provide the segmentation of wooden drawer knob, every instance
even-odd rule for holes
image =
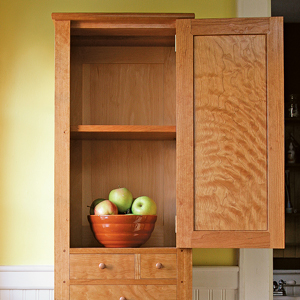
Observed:
[[[100,269],[105,269],[106,267],[107,266],[103,263],[100,263],[99,266]]]
[[[126,298],[124,297],[120,297],[120,299],[118,300],[126,300]]]
[[[160,269],[164,266],[160,263],[156,263],[156,268],[158,269]]]

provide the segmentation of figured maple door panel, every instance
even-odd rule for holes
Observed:
[[[268,226],[267,219],[268,212],[267,195],[267,132],[266,79],[267,65],[266,56],[266,39],[264,35],[230,35],[226,36],[194,36],[194,126],[195,188],[195,230],[267,230]]]
[[[176,153],[177,157],[176,182],[177,212],[177,247],[238,248],[280,248],[284,246],[284,175],[283,66],[283,55],[282,18],[256,18],[252,19],[184,20],[177,21],[176,91],[177,119]]]

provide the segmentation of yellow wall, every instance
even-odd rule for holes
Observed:
[[[193,249],[193,265],[198,266],[233,266],[238,265],[238,253],[239,253],[237,249]]]
[[[0,164],[0,265],[52,265],[54,261],[54,234],[53,230],[54,224],[54,84],[54,28],[51,18],[51,12],[194,12],[197,18],[204,18],[235,17],[235,0],[98,0],[0,0],[0,7]],[[194,250],[194,264],[234,264],[236,252],[232,249],[224,250],[219,249],[214,251],[200,250]]]

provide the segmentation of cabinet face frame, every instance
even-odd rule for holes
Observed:
[[[194,14],[63,14],[52,14],[55,26],[55,201],[55,299],[70,299],[70,285],[76,285],[77,280],[70,279],[70,254],[77,250],[83,255],[90,252],[93,248],[70,248],[70,172],[71,166],[70,161],[71,143],[70,125],[71,109],[70,105],[71,97],[70,69],[71,43],[77,46],[82,44],[90,46],[142,46],[151,46],[174,47],[175,24],[177,18],[194,18]],[[120,127],[106,128],[108,133],[96,127],[101,139],[108,135],[109,138],[118,139],[124,134],[119,129],[125,130],[125,134],[131,139],[142,139],[167,140],[175,140],[175,126],[155,126],[143,127],[141,131],[137,127],[123,126],[126,128]],[[192,274],[192,254],[191,249],[177,249],[173,247],[170,252],[177,253],[177,278],[171,279],[171,282],[176,290],[177,299],[190,299],[192,294],[191,278]],[[140,249],[126,249],[139,257],[141,252],[146,253],[169,253],[168,248],[153,247]],[[80,139],[90,139],[87,134],[89,130],[93,140],[98,134],[93,133],[94,127],[83,127],[83,134],[75,127],[75,135]],[[137,282],[138,285],[149,284],[150,278]],[[118,249],[103,249],[108,253],[120,252]],[[103,248],[95,248],[96,253],[101,253]],[[106,284],[104,280],[99,280],[98,284]],[[135,269],[140,265],[135,262]],[[116,288],[120,282],[115,281]],[[90,284],[89,280],[84,284]]]
[[[55,115],[55,199],[54,203],[55,207],[55,220],[54,224],[55,235],[54,239],[55,247],[55,291],[54,293],[55,299],[69,299],[69,263],[70,233],[69,225],[70,213],[70,135],[70,21],[59,21],[55,23]]]
[[[176,66],[177,70],[176,75],[177,80],[176,101],[177,106],[176,111],[177,117],[176,121],[177,129],[176,143],[177,165],[176,173],[177,227],[177,247],[198,248],[284,248],[284,113],[283,106],[284,102],[283,93],[283,18],[263,18],[247,19],[240,19],[198,20],[178,20],[176,38],[177,45]],[[195,206],[195,166],[194,153],[195,149],[194,128],[194,52],[194,37],[199,36],[221,36],[224,35],[265,35],[266,47],[266,74],[266,101],[267,105],[265,118],[267,126],[266,131],[266,138],[267,166],[266,175],[267,197],[266,218],[265,222],[267,226],[266,230],[196,230],[194,221],[196,213]]]

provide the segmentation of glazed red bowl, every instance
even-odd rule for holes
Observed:
[[[100,243],[106,247],[113,248],[126,248],[139,247],[145,243],[150,237],[154,229],[157,216],[155,215],[106,215],[100,216],[92,215],[88,215],[88,219],[95,237]]]

